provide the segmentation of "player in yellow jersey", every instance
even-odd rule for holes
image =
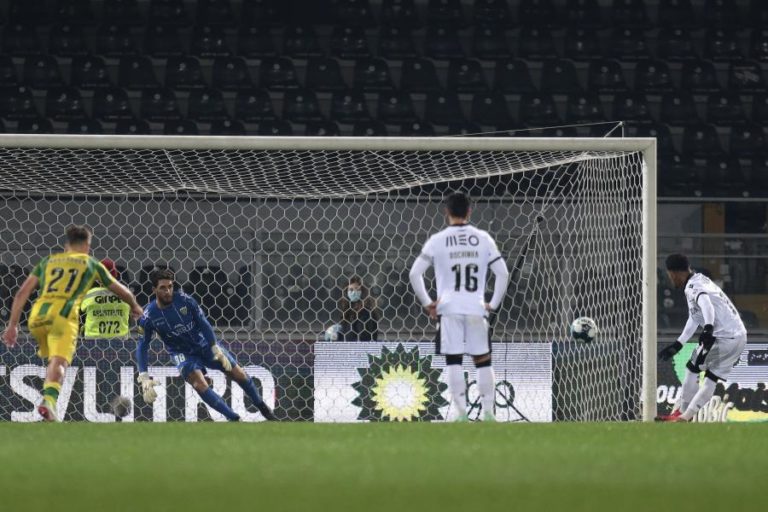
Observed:
[[[48,362],[43,391],[43,400],[37,410],[46,421],[57,421],[56,404],[66,370],[72,360],[76,347],[79,325],[79,306],[83,297],[96,280],[130,305],[132,317],[137,319],[143,312],[130,290],[114,279],[101,263],[89,255],[91,244],[92,233],[87,227],[72,225],[66,229],[66,243],[64,252],[51,254],[40,261],[15,295],[8,324],[3,336],[4,343],[10,348],[16,345],[18,334],[18,324],[24,306],[35,289],[39,287],[39,295],[32,307],[28,322],[29,330],[38,343],[38,354]]]

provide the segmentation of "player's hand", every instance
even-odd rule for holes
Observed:
[[[141,385],[142,391],[142,395],[143,399],[147,404],[151,404],[155,401],[157,397],[157,393],[154,388],[155,387],[160,385],[160,382],[156,381],[150,377],[147,372],[143,372],[138,375],[137,382]]]
[[[212,347],[213,356],[214,360],[218,361],[222,366],[225,372],[230,372],[232,369],[232,365],[230,361],[222,350],[217,344]]]
[[[143,309],[137,304],[139,303],[134,303],[134,305],[132,305],[130,315],[133,320],[137,320],[141,317],[143,313]]]
[[[668,361],[672,359],[683,347],[682,343],[678,341],[659,351],[658,354],[658,358],[663,361]]]
[[[3,342],[9,349],[15,347],[17,342],[18,334],[18,326],[14,325],[8,325],[2,336]]]
[[[703,346],[706,351],[709,351],[715,343],[716,339],[713,334],[713,325],[707,323],[704,327],[702,332],[699,337],[699,343]]]
[[[494,312],[494,310],[491,306],[490,303],[484,303],[484,307],[486,311],[490,313]]]
[[[431,320],[436,320],[438,315],[437,314],[437,308],[439,301],[439,300],[433,302],[425,307],[426,312]]]

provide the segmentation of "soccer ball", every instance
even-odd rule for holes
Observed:
[[[589,342],[593,341],[598,333],[598,329],[594,320],[588,317],[579,317],[572,322],[571,327],[571,334],[576,341]]]
[[[110,405],[112,409],[113,414],[118,417],[122,418],[128,415],[131,410],[132,404],[130,399],[124,396],[117,396],[111,401]]]

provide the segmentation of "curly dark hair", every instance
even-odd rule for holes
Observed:
[[[155,269],[151,271],[149,276],[153,287],[157,287],[160,280],[169,280],[173,281],[175,276],[173,270],[166,268],[164,269]]]

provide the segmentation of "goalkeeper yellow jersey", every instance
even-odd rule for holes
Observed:
[[[74,252],[63,252],[50,255],[42,259],[35,267],[31,273],[39,279],[39,295],[34,304],[42,303],[48,306],[34,309],[57,310],[61,316],[77,320],[77,315],[80,303],[86,292],[92,288],[95,280],[105,287],[110,286],[115,280],[108,271],[99,261],[87,254]]]

